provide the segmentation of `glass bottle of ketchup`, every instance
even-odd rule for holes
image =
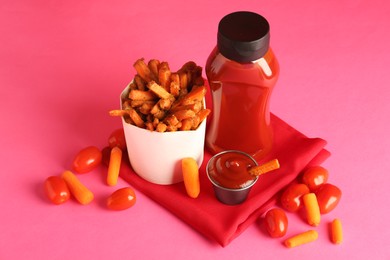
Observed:
[[[252,12],[242,11],[229,14],[222,18],[218,26],[217,46],[213,50],[208,58],[205,69],[211,92],[213,104],[213,108],[208,130],[206,136],[206,145],[213,154],[225,150],[238,150],[248,153],[258,160],[262,159],[272,148],[273,136],[270,120],[270,114],[269,105],[270,97],[279,75],[279,65],[269,45],[270,39],[270,29],[268,21],[260,15]]]

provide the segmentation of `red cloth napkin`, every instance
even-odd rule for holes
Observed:
[[[183,183],[171,185],[158,185],[147,182],[135,174],[128,162],[122,164],[120,176],[134,187],[155,201],[205,236],[214,240],[223,246],[227,245],[240,234],[260,216],[276,202],[276,194],[295,179],[305,167],[320,164],[331,154],[323,148],[327,143],[319,138],[309,138],[302,134],[274,115],[272,115],[271,120],[274,132],[274,149],[261,163],[271,159],[277,158],[282,168],[261,176],[250,192],[249,196],[243,204],[232,206],[220,203],[216,198],[211,184],[206,175],[205,167],[211,156],[210,152],[205,152],[204,160],[199,172],[200,176],[201,192],[197,199],[193,199],[187,196]]]

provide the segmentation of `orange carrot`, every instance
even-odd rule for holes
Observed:
[[[320,223],[321,218],[320,211],[317,199],[315,194],[313,193],[308,193],[303,196],[303,201],[306,211],[307,221],[309,225],[314,226],[318,226]]]
[[[87,187],[83,185],[79,179],[70,171],[66,170],[68,171],[63,172],[62,177],[66,183],[71,193],[76,199],[78,202],[84,205],[88,204],[94,199],[94,195],[93,194]]]
[[[116,185],[118,180],[121,162],[122,156],[122,151],[119,147],[115,146],[117,147],[113,147],[111,151],[109,164],[108,169],[107,180],[107,184],[110,186],[114,186]]]
[[[195,159],[188,157],[182,159],[182,170],[184,183],[187,194],[192,198],[197,198],[200,192],[199,170],[198,164],[197,163]]]
[[[279,161],[276,159],[274,159],[266,163],[250,168],[249,172],[251,175],[258,176],[260,175],[276,169],[279,169],[280,167]]]
[[[331,223],[331,229],[330,227],[331,234],[331,238],[332,242],[336,244],[340,244],[342,242],[343,238],[342,224],[340,220],[340,219],[335,218]]]
[[[315,241],[318,237],[318,232],[314,230],[310,230],[305,232],[304,232],[289,238],[286,240],[285,240],[284,244],[289,248],[291,248],[304,244]]]

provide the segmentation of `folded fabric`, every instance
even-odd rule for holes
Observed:
[[[178,217],[203,235],[216,241],[224,247],[240,234],[268,209],[275,204],[277,193],[297,178],[299,174],[307,167],[320,164],[331,154],[323,148],[327,143],[321,138],[309,138],[302,134],[274,115],[272,115],[271,120],[274,132],[274,147],[270,154],[260,163],[276,158],[280,161],[281,169],[262,175],[252,189],[246,201],[242,204],[233,206],[223,204],[216,199],[213,188],[206,175],[205,167],[211,156],[210,152],[205,151],[204,161],[200,168],[200,178],[201,192],[198,198],[194,199],[187,196],[183,183],[179,183],[172,185],[157,185],[148,182],[136,175],[127,161],[122,164],[120,175],[124,180]]]

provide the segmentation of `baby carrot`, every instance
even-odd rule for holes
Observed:
[[[284,244],[289,248],[291,248],[304,244],[315,241],[318,237],[318,235],[317,231],[313,230],[309,230],[309,231],[304,232],[289,238],[286,240],[285,240]]]
[[[109,164],[108,169],[107,180],[107,184],[110,186],[114,186],[116,185],[118,180],[121,162],[122,156],[122,151],[119,147],[115,146],[117,147],[113,147],[111,151]]]
[[[340,220],[340,219],[335,218],[331,223],[331,229],[330,227],[331,234],[331,238],[332,242],[336,244],[340,244],[342,242],[343,238],[342,224]]]
[[[276,159],[274,159],[266,163],[256,166],[253,167],[248,171],[251,175],[258,176],[260,175],[276,169],[279,169],[280,167],[279,161]]]
[[[199,170],[198,164],[197,163],[195,159],[188,157],[182,159],[182,170],[184,183],[187,194],[192,198],[197,198],[200,192]]]
[[[76,199],[78,202],[84,205],[88,204],[94,199],[94,195],[93,194],[88,188],[84,186],[78,178],[70,171],[64,171],[61,177],[63,178],[67,185],[71,193]]]
[[[320,223],[321,218],[320,211],[317,199],[315,194],[313,193],[308,193],[303,196],[303,200],[306,211],[307,221],[309,225],[314,226],[318,226]]]

